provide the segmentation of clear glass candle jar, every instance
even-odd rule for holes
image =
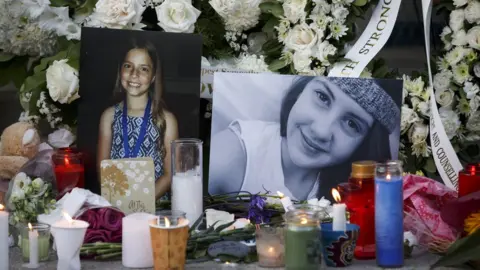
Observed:
[[[50,244],[50,226],[47,224],[32,224],[31,223],[32,227],[31,231],[27,225],[21,227],[20,236],[20,243],[19,245],[21,249],[23,261],[28,263],[30,260],[30,241],[29,232],[34,232],[33,234],[37,236],[36,238],[38,249],[38,261],[42,262],[43,261],[47,261],[49,258],[49,253],[51,245]]]
[[[181,211],[175,210],[163,210],[155,212],[158,219],[158,225],[163,226],[165,226],[165,223],[168,222],[170,226],[175,226],[186,219],[186,213]]]
[[[284,245],[284,227],[266,227],[261,227],[256,230],[256,246],[258,258],[258,265],[262,267],[284,267],[284,254],[285,250]]]
[[[309,205],[297,205],[287,212],[285,216],[286,227],[285,228],[285,269],[290,270],[296,270],[300,269],[305,270],[316,270],[324,268],[322,259],[321,238],[321,231],[320,227],[321,221],[325,216],[323,208]]]

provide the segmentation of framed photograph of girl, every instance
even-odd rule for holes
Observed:
[[[86,188],[96,193],[100,193],[99,172],[101,160],[146,157],[151,157],[154,163],[155,183],[155,194],[157,199],[166,197],[170,188],[170,142],[181,137],[198,137],[200,96],[199,90],[200,80],[202,41],[200,35],[92,28],[82,28],[80,68],[80,97],[78,116],[77,142],[79,148],[86,156]]]
[[[394,80],[301,76],[266,74],[249,74],[215,73],[214,86],[209,178],[209,194],[215,194],[242,191],[254,193],[279,191],[292,198],[298,200],[325,197],[331,199],[331,189],[340,183],[347,181],[351,171],[352,161],[397,159],[400,140],[400,110],[402,99],[402,81]]]

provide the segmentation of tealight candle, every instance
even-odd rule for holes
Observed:
[[[288,212],[289,208],[294,205],[293,204],[290,198],[279,191],[277,191],[277,193],[280,198],[282,204],[284,208],[285,212]]]
[[[258,262],[259,266],[264,267],[282,267],[284,264],[284,232],[283,228],[261,227],[256,230],[256,248],[258,256]]]
[[[335,231],[345,231],[346,229],[346,204],[342,203],[339,202],[341,202],[341,198],[339,193],[334,187],[332,190],[332,195],[333,197],[337,203],[333,205],[332,212],[333,219],[332,224],[332,230]]]
[[[9,217],[9,213],[7,212],[2,204],[0,204],[0,269],[8,269],[9,267],[9,223],[8,221]]]
[[[89,226],[89,223],[79,220],[73,220],[68,214],[64,212],[64,219],[61,220],[52,225],[52,233],[55,239],[55,244],[56,246],[58,259],[57,270],[81,270],[80,258],[79,255],[81,246],[83,242],[86,231]]]

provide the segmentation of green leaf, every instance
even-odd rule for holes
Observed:
[[[41,86],[46,84],[46,71],[43,71],[36,73],[31,76],[26,78],[25,82],[24,82],[22,91],[25,92],[32,92],[33,90],[41,88]]]
[[[56,7],[68,6],[70,1],[66,0],[50,0],[51,6]]]
[[[262,49],[267,55],[270,54],[271,54],[282,51],[283,45],[275,39],[271,39],[273,40],[268,40],[267,42],[263,44]]]
[[[446,255],[438,260],[434,265],[432,265],[431,269],[442,266],[456,266],[461,265],[470,261],[478,259],[478,254],[480,254],[480,230],[476,230],[474,233],[462,239],[460,243],[449,248]]]
[[[4,62],[9,61],[15,57],[15,56],[16,55],[7,53],[1,52],[0,53],[0,62]]]
[[[207,252],[207,249],[198,249],[200,250],[196,250],[194,254],[194,258],[196,259],[206,256]]]
[[[355,0],[353,3],[353,5],[358,6],[365,6],[367,4],[368,0]]]
[[[265,13],[271,14],[278,18],[279,18],[283,17],[284,13],[283,8],[280,2],[276,2],[268,1],[270,2],[265,2],[260,4],[259,6],[262,12]]]
[[[90,15],[93,11],[96,4],[98,0],[85,0],[83,4],[75,9],[76,16],[77,15],[81,15],[86,16]]]
[[[203,220],[204,216],[202,212],[202,215],[197,219],[189,230],[189,234],[190,233],[195,230],[196,230]]]
[[[435,173],[436,171],[436,166],[434,161],[432,157],[429,157],[426,161],[424,168],[427,171],[431,173]]]
[[[272,16],[265,24],[261,30],[269,35],[275,35],[275,25],[276,27],[279,23],[279,22],[278,18]]]
[[[50,64],[57,60],[65,59],[67,56],[67,51],[62,51],[55,55],[50,57],[44,58],[39,62],[41,63],[34,68],[34,73],[42,72],[43,71],[47,69]]]
[[[285,61],[280,59],[276,59],[269,64],[268,68],[272,71],[277,71],[287,66],[289,64]]]
[[[218,226],[215,230],[215,232],[220,232],[226,228],[227,228],[235,223],[235,221],[234,221]]]

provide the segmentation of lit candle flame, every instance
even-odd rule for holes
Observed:
[[[269,253],[274,253],[274,249],[275,250],[273,247],[269,247],[268,250]]]
[[[282,192],[278,191],[277,192],[278,196],[281,198],[283,198],[285,196]]]
[[[0,204],[0,211],[4,211],[5,209],[4,205]]]
[[[71,224],[73,224],[74,221],[68,213],[64,212],[63,211],[63,215],[66,220]]]
[[[64,162],[66,166],[70,165],[69,159],[66,157],[64,158]]]
[[[386,176],[386,180],[390,181],[391,179],[391,178],[390,174],[387,174]]]
[[[32,223],[28,223],[28,227],[31,232],[33,229],[33,228],[31,224]]]
[[[332,195],[332,196],[336,202],[341,202],[341,198],[340,194],[337,189],[333,188],[332,189],[331,193]]]
[[[170,227],[170,222],[168,218],[166,217],[164,217],[165,225],[165,227]]]
[[[308,223],[308,220],[305,218],[301,218],[300,220],[300,224],[302,224],[303,225]]]

